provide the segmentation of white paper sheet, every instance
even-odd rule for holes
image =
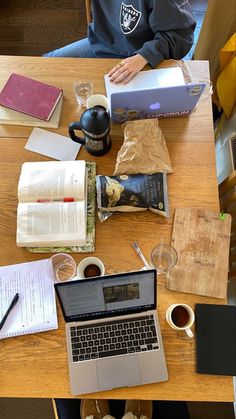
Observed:
[[[52,265],[50,259],[43,260],[0,267],[0,320],[2,319],[8,308],[15,294],[19,292],[19,299],[17,303],[10,313],[4,325],[0,331],[0,339],[24,334],[33,333],[54,329],[58,327]]]
[[[73,141],[69,138],[43,129],[38,128],[34,128],[25,146],[25,149],[56,159],[56,160],[67,161],[75,160],[78,153],[80,149],[81,145]]]

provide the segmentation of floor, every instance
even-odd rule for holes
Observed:
[[[0,419],[54,419],[54,417],[51,400],[45,399],[0,399]],[[192,402],[187,404],[191,419],[232,419],[236,417],[233,413],[233,409],[232,404],[222,403],[198,403]],[[194,38],[194,44],[190,51],[184,59],[190,59],[193,57],[194,51],[201,28],[207,6],[207,0],[189,0],[193,10],[193,13],[197,22]],[[236,283],[229,283],[228,301],[230,304],[236,305]],[[173,418],[165,418],[169,419]]]
[[[52,404],[51,400],[47,399],[8,399],[2,398],[0,401],[0,418],[3,419],[55,419],[53,411]]]
[[[0,415],[1,419],[56,419],[53,412],[51,400],[47,399],[0,399]],[[189,413],[190,419],[234,419],[235,417],[233,406],[231,403],[216,403],[190,402],[186,404]],[[167,417],[164,419],[177,419],[173,417]],[[70,415],[64,419],[70,419]],[[81,419],[79,415],[77,419]],[[158,419],[157,417],[152,419]]]

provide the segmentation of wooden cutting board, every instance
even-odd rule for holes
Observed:
[[[227,289],[229,250],[230,240],[231,218],[230,214],[224,214],[224,219],[220,219],[219,213],[195,208],[176,208],[175,213],[172,235],[172,244],[178,252],[178,263],[169,274],[167,284],[167,288],[177,291],[219,298],[226,298]]]

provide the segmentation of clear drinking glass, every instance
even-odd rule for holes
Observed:
[[[88,99],[93,93],[93,85],[91,81],[86,79],[87,80],[83,80],[75,81],[74,84],[74,90],[76,99],[78,104],[82,107],[86,107],[86,104]]]
[[[178,260],[178,255],[176,249],[172,246],[168,244],[162,243],[158,245],[152,250],[151,255],[151,261],[153,266],[156,270],[158,275],[159,274],[165,274],[167,275],[171,269],[175,266]]]
[[[64,253],[58,253],[53,255],[50,259],[52,263],[53,270],[55,278],[55,282],[58,282],[70,280],[75,276],[76,272],[76,263],[74,259],[71,255]]]

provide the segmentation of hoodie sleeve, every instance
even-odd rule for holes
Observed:
[[[156,67],[162,60],[171,58],[175,59],[179,59],[185,56],[190,49],[193,43],[193,36],[196,23],[192,15],[188,0],[159,0],[153,2],[153,6],[149,15],[149,23],[154,35],[154,39],[143,44],[142,48],[136,50],[136,54],[142,55],[149,63],[152,67]]]

